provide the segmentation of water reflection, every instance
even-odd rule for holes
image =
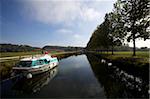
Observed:
[[[44,86],[48,85],[48,84],[56,75],[58,70],[56,69],[59,67],[56,67],[51,70],[49,70],[49,71],[39,75],[34,76],[32,79],[28,79],[24,78],[20,79],[13,79],[14,87],[13,85],[12,90],[16,91],[16,93],[20,92],[22,93],[26,93],[30,94],[35,93],[41,90]]]
[[[119,68],[117,66],[109,65],[103,62],[100,62],[103,60],[101,60],[97,57],[93,55],[87,55],[87,57],[95,75],[99,81],[102,86],[104,86],[105,93],[106,97],[111,98],[128,98],[126,97],[135,98],[148,98],[148,87],[147,83],[140,78],[130,74]]]

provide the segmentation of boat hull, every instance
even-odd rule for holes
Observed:
[[[46,64],[44,65],[32,67],[13,67],[13,75],[20,74],[24,74],[22,75],[27,76],[29,74],[34,75],[42,73],[54,68],[54,67],[58,66],[58,62],[56,63]]]

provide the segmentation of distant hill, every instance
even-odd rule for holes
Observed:
[[[37,47],[32,47],[28,45],[23,45],[9,44],[0,44],[0,52],[23,52],[37,50],[41,50],[41,48]]]
[[[43,48],[28,46],[30,45],[24,45],[10,44],[0,44],[0,52],[22,52],[33,51],[37,50],[35,51],[39,50],[43,51],[41,50],[50,51],[72,51],[81,50],[84,48],[82,47],[75,47],[67,46],[69,47],[61,46],[50,46],[48,45],[43,47]]]
[[[49,45],[45,46],[41,49],[49,51],[53,50],[62,51],[71,51],[82,50],[84,48],[82,47],[75,47],[67,46],[69,47],[61,46],[52,46]]]

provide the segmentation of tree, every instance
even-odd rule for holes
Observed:
[[[103,23],[99,25],[95,31],[93,33],[91,37],[89,43],[88,41],[87,48],[89,49],[93,49],[98,50],[96,49],[100,50],[104,50],[108,49],[108,45],[109,47],[108,42],[108,33],[107,35],[108,31],[107,26],[106,27],[106,22],[103,22]]]
[[[105,15],[105,19],[103,23],[99,25],[92,35],[91,39],[90,40],[87,45],[88,50],[89,48],[92,49],[98,49],[102,51],[103,50],[107,50],[107,52],[111,45],[112,53],[113,55],[114,46],[121,45],[124,37],[125,36],[123,30],[124,23],[122,22],[120,14],[117,13],[117,10],[116,12],[112,12],[108,14]]]
[[[127,40],[129,43],[132,39],[133,41],[133,56],[137,55],[136,54],[136,46],[135,41],[137,38],[141,38],[145,40],[148,39],[149,39],[150,35],[150,26],[149,28],[150,20],[150,5],[149,0],[121,0],[121,14],[123,15],[123,19],[125,23],[124,27],[128,36],[127,39]]]
[[[124,23],[121,13],[121,4],[119,0],[114,4],[114,7],[113,12],[106,14],[105,18],[105,22],[107,23],[108,32],[109,32],[108,34],[109,40],[108,40],[111,46],[112,52],[113,55],[114,46],[119,46],[123,43],[124,39],[124,38],[126,35],[126,33],[124,31],[124,25],[125,21]]]

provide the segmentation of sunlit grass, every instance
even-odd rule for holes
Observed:
[[[101,54],[108,58],[109,59],[115,60],[120,59],[135,59],[139,62],[145,63],[149,63],[149,56],[150,52],[148,51],[136,51],[136,56],[133,56],[133,52],[131,51],[122,51],[118,52],[114,52],[114,54],[113,56],[111,52],[103,52],[98,54]]]
[[[112,52],[103,52],[99,54],[109,55],[114,56],[118,57],[116,56],[129,57],[138,57],[145,58],[149,58],[149,54],[150,52],[148,51],[138,51],[136,52],[136,56],[133,56],[133,52],[131,51],[120,51],[118,52],[114,52],[114,55],[112,55]]]
[[[120,55],[131,57],[141,57],[146,58],[147,57],[148,59],[149,55],[149,51],[138,51],[136,52],[136,56],[133,56],[133,52],[130,51],[126,52],[116,52],[113,54]]]

